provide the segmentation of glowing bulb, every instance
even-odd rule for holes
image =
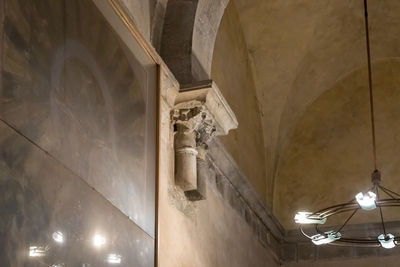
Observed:
[[[311,237],[312,242],[316,245],[321,245],[330,243],[340,239],[341,237],[341,236],[340,232],[334,232],[332,229],[331,231],[325,232],[324,235],[318,234]]]
[[[386,236],[383,234],[382,234],[378,236],[378,240],[383,248],[390,249],[395,247],[394,236],[395,235],[390,234],[386,234]]]
[[[295,216],[295,222],[301,224],[323,224],[325,223],[327,219],[326,218],[322,218],[317,214],[313,214],[310,212],[298,212]]]
[[[64,241],[64,236],[62,232],[58,231],[57,231],[53,233],[52,236],[53,240],[58,243],[63,243]]]
[[[97,234],[95,234],[93,238],[93,245],[96,247],[100,247],[104,245],[105,245],[106,241],[105,237],[101,235]]]
[[[368,193],[364,194],[362,192],[358,193],[355,197],[358,203],[362,209],[367,210],[372,210],[376,208],[376,202],[375,204],[376,198],[376,194],[370,191]]]
[[[112,253],[110,254],[109,254],[107,258],[107,262],[113,264],[120,264],[122,260],[122,259],[121,255],[115,254],[116,253]]]
[[[32,257],[41,257],[46,255],[46,248],[44,247],[34,246],[30,246],[29,251],[29,256]]]

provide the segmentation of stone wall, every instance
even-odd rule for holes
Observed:
[[[246,202],[247,198],[237,185],[238,181],[228,179],[241,173],[230,169],[230,176],[228,169],[232,164],[223,165],[222,161],[218,163],[212,157],[222,158],[221,153],[225,153],[221,145],[218,146],[218,142],[210,145],[210,152],[207,160],[209,173],[206,183],[206,199],[194,202],[188,200],[181,189],[175,185],[174,176],[174,153],[173,142],[174,138],[170,112],[172,107],[173,95],[177,93],[177,85],[170,77],[163,75],[161,88],[162,92],[161,107],[160,142],[159,213],[159,266],[189,266],[193,267],[198,266],[208,267],[213,266],[278,266],[277,248],[279,243],[262,220],[258,212],[253,209],[256,205]],[[252,190],[251,186],[242,185],[247,190]],[[242,184],[246,184],[246,180],[241,176]],[[270,248],[275,247],[275,252]]]

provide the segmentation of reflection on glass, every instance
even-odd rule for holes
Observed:
[[[46,255],[47,248],[46,247],[34,246],[30,246],[29,251],[29,256],[32,257],[41,257]]]
[[[101,246],[105,245],[106,241],[105,237],[99,234],[95,234],[93,238],[93,245],[96,247],[101,247]]]
[[[59,264],[54,264],[50,266],[52,267],[65,267],[65,264],[63,263],[57,263]]]
[[[110,254],[109,254],[107,258],[107,262],[113,264],[120,264],[122,260],[122,259],[121,255],[115,254],[116,253],[112,253]]]
[[[53,233],[52,236],[53,240],[58,243],[63,243],[64,241],[64,236],[62,232],[61,231],[57,231]]]

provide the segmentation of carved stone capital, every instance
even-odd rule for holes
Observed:
[[[205,179],[205,170],[198,170],[198,168],[206,168],[205,160],[208,144],[215,135],[227,135],[229,130],[237,127],[238,123],[234,114],[214,82],[210,81],[205,81],[185,88],[182,88],[175,100],[175,106],[171,113],[171,119],[174,125],[175,133],[174,143],[175,149],[175,181],[185,192],[188,197],[195,196],[195,200],[204,199],[205,195],[205,181],[198,181],[198,178]]]

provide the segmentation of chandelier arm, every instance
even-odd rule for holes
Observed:
[[[357,208],[348,208],[340,210],[338,210],[327,215],[326,218],[332,216],[342,213],[350,211],[354,211],[355,209],[359,209],[359,207],[355,207]]]
[[[344,210],[349,211],[347,210],[352,210],[359,207],[359,205],[355,203],[351,203],[353,204],[345,204],[335,205],[335,207],[333,208],[327,208],[320,213],[322,218],[325,218],[330,216],[339,212],[339,213]]]
[[[333,209],[334,211],[348,206],[348,207],[359,206],[357,203],[353,203],[347,202],[349,203],[344,203],[336,205],[331,206],[320,210],[310,215],[310,216],[315,215],[325,215],[327,213],[331,212]]]
[[[374,243],[368,244],[370,243],[364,244],[365,243],[351,242],[340,242],[337,241],[333,242],[326,245],[332,246],[349,247],[354,247],[371,248],[375,248],[380,247],[380,244]]]
[[[303,227],[302,229],[302,225],[300,225],[300,230],[303,235],[308,238],[311,239],[311,236],[310,236],[304,232]]]
[[[339,242],[347,243],[366,244],[375,244],[376,246],[380,246],[380,244],[377,240],[368,238],[369,239],[363,238],[346,238],[342,237],[341,239],[337,240],[334,242],[332,243],[341,243]],[[300,229],[302,234],[306,237],[310,239],[312,239],[312,237],[306,233],[305,232],[301,224]],[[325,233],[317,228],[318,225],[316,225],[316,229],[318,229],[316,232],[320,234],[324,234]],[[394,239],[397,241],[398,239],[399,238]]]
[[[336,231],[336,233],[341,231],[350,220],[357,212],[359,209],[360,208],[358,208],[354,210],[352,214],[351,212],[351,214],[346,220],[342,226]]]
[[[344,203],[331,206],[328,207],[320,210],[316,212],[315,212],[312,214],[310,216],[323,214],[327,212],[328,210],[339,207],[346,205],[358,204],[355,202],[355,198],[354,198],[349,201]]]
[[[319,218],[326,218],[343,212],[350,211],[354,211],[354,209],[359,209],[359,204],[355,203],[342,203],[344,204],[340,204],[332,206],[311,214],[306,217],[311,218],[313,217],[311,216],[317,215],[321,217]],[[377,200],[376,202],[378,206],[383,207],[396,207],[400,206],[400,198],[390,198],[392,199],[387,199]]]
[[[379,247],[381,246],[379,242],[377,241],[372,240],[354,239],[346,238],[342,238],[338,240],[337,240],[334,242],[328,244],[328,245],[339,246],[350,246],[355,247],[353,246],[362,247]]]
[[[386,238],[386,230],[384,222],[382,208],[380,204],[377,204],[379,208],[381,220],[383,231]],[[379,199],[379,191],[377,186],[376,191],[377,199]]]
[[[380,243],[378,241],[370,239],[356,238],[341,238],[341,239],[334,241],[336,242],[329,243],[329,245],[344,246],[352,246],[356,245],[360,247],[380,247]],[[305,232],[302,226],[302,225],[299,226],[300,230],[303,235],[304,236],[311,240],[312,240],[312,237]],[[317,234],[324,234],[324,232],[318,229],[318,224],[315,225],[316,229]]]
[[[395,197],[385,189],[382,187],[381,187],[378,185],[379,188],[390,197],[393,199],[396,199],[396,197]]]
[[[324,234],[324,232],[319,229],[319,224],[315,224],[315,229],[318,234]]]
[[[380,185],[377,185],[382,189],[384,189],[393,194],[399,197],[400,197],[400,194],[397,193],[391,190]]]
[[[377,206],[386,207],[399,207],[400,205],[400,199],[398,198],[394,199],[385,199],[377,201],[376,202]]]

